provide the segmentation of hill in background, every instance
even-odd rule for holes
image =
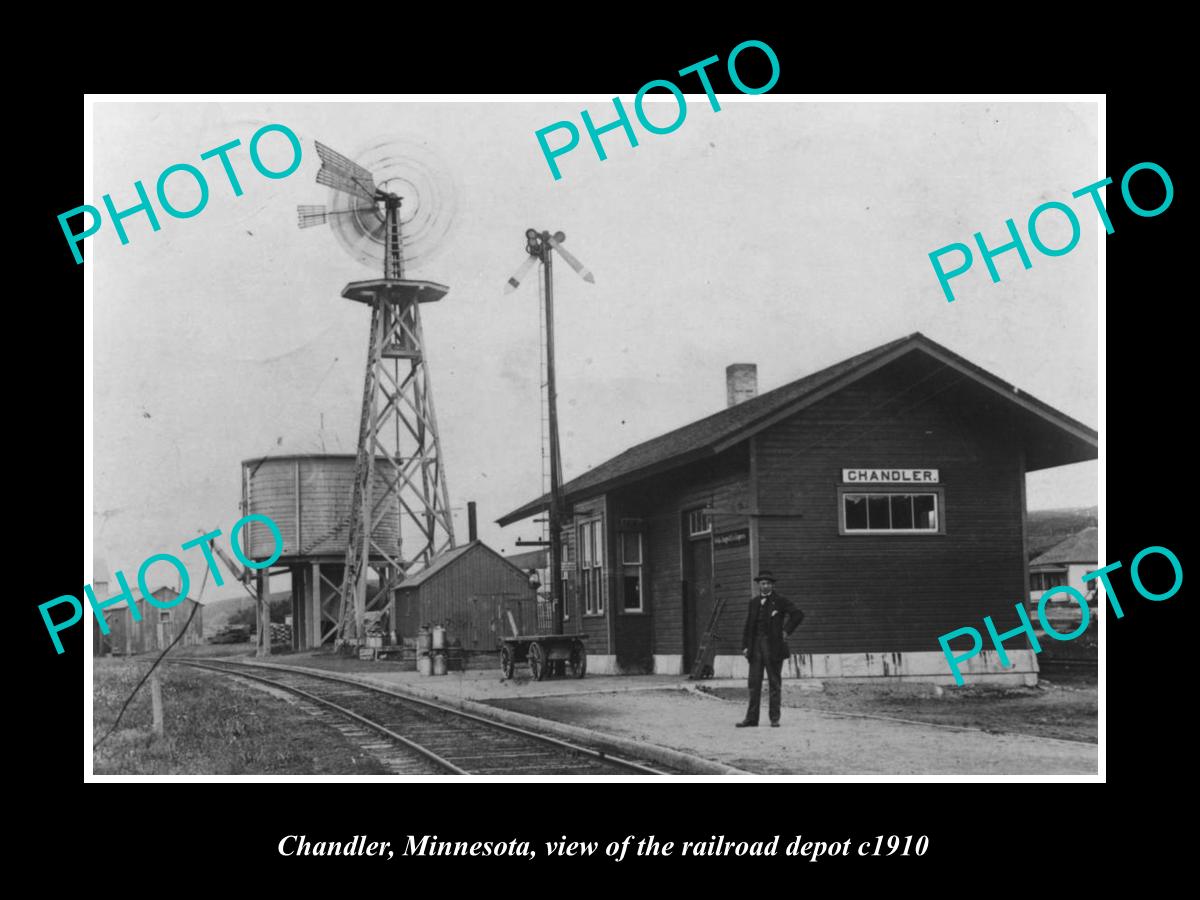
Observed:
[[[245,594],[240,598],[236,597],[216,600],[204,604],[204,634],[211,637],[236,618],[243,624],[250,624],[253,628],[255,602],[250,596]],[[271,621],[283,623],[285,615],[290,615],[291,590],[270,592],[270,601],[272,612]]]
[[[1027,519],[1027,529],[1029,558],[1032,559],[1085,528],[1098,525],[1098,506],[1029,511]]]

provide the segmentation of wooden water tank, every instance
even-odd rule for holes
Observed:
[[[320,557],[344,558],[346,546],[356,458],[353,454],[277,456],[244,460],[242,464],[244,494],[248,514],[265,514],[279,527],[284,543],[281,561]],[[400,508],[394,494],[380,502],[396,472],[385,457],[377,457],[374,465],[372,497],[376,516],[383,514],[374,534],[375,541],[394,557],[400,553]],[[260,560],[269,557],[274,552],[275,542],[268,528],[258,521],[246,525],[239,539],[250,558]],[[384,558],[374,551],[371,556],[382,562]]]

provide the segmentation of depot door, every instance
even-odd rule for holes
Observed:
[[[684,671],[690,671],[698,650],[699,643],[711,616],[713,604],[713,572],[711,535],[686,537],[684,561],[684,581],[685,599],[684,622]]]

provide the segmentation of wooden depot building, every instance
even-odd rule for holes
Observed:
[[[865,352],[759,396],[753,365],[729,366],[727,409],[638,445],[563,485],[570,523],[564,530],[563,584],[567,629],[588,633],[589,673],[682,673],[690,671],[703,633],[715,622],[717,676],[744,676],[748,665],[741,655],[741,631],[757,570],[773,570],[779,593],[795,601],[807,616],[789,643],[794,654],[784,674],[817,677],[898,677],[954,683],[937,636],[992,616],[1001,633],[1020,625],[1013,606],[1029,596],[1025,525],[1025,473],[1097,458],[1098,433],[944,348],[918,332]],[[986,649],[965,667],[973,680],[1036,683],[1037,659],[1021,638],[1005,642],[1012,667],[1002,668],[993,649]],[[546,511],[549,498],[544,495],[497,520],[504,526]]]

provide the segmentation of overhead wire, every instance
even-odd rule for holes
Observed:
[[[112,725],[106,733],[93,744],[93,752],[115,731],[132,700],[145,682],[155,670],[163,659],[186,634],[187,630],[200,606],[200,602],[207,584],[209,571],[207,566],[201,588],[186,622],[175,638],[159,655],[126,699]],[[131,605],[131,614],[133,610]]]

